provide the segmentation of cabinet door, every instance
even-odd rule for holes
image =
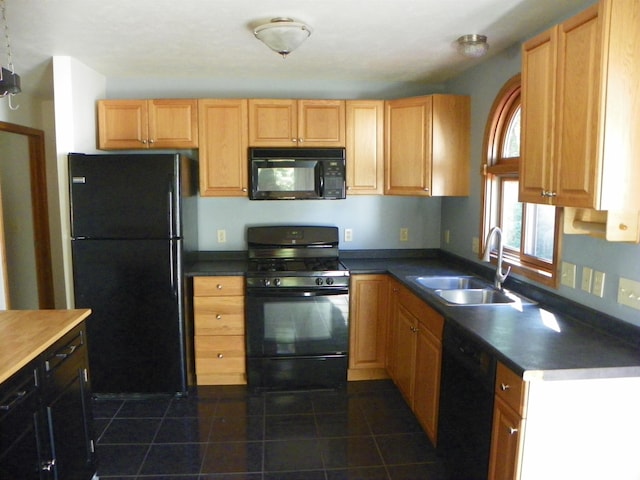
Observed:
[[[555,205],[594,208],[597,184],[600,169],[599,140],[600,97],[601,79],[602,34],[601,21],[598,16],[598,4],[560,25],[558,32],[558,70],[557,81],[555,141],[553,184],[556,194]]]
[[[430,160],[431,164],[430,191],[431,196],[464,196],[469,195],[470,177],[469,173],[470,155],[470,97],[461,95],[433,95],[432,102],[431,147]]]
[[[384,102],[377,100],[355,100],[346,102],[346,155],[347,163],[346,167],[348,195],[361,194],[383,194],[384,171],[383,158],[384,158],[383,137]]]
[[[413,402],[413,411],[434,445],[437,441],[437,429],[440,383],[441,357],[441,342],[421,323],[418,324],[417,340]]]
[[[301,147],[345,147],[345,102],[341,100],[298,100],[297,104],[298,116],[298,142]]]
[[[198,147],[197,100],[158,99],[160,100],[149,100],[148,107],[149,129],[149,148],[178,148],[189,149]]]
[[[394,356],[395,354],[395,382],[398,387],[405,397],[410,406],[412,404],[414,384],[414,374],[416,358],[416,327],[417,321],[411,313],[403,304],[399,304],[397,312],[397,321],[395,335]]]
[[[494,406],[490,460],[489,467],[489,480],[517,480],[520,476],[519,470],[522,445],[521,440],[524,434],[525,420],[523,419],[507,406],[500,398],[496,398]]]
[[[522,122],[521,155],[519,181],[519,202],[540,203],[551,203],[551,197],[542,194],[552,190],[553,146],[554,133],[553,112],[555,102],[557,29],[553,28],[528,41],[523,46],[522,59],[522,86],[521,90]]]
[[[39,432],[42,425],[42,420],[38,410],[38,390],[36,386],[36,368],[34,363],[23,368],[0,386],[0,479],[43,480],[48,477],[45,469],[43,472],[41,461],[47,461],[41,440],[44,436]]]
[[[247,135],[247,100],[236,100],[205,99],[199,101],[199,159],[200,167],[199,176],[201,196],[246,196],[248,188],[247,159],[248,140]]]
[[[386,359],[386,343],[388,288],[388,279],[386,275],[355,275],[351,277],[350,298],[350,339],[349,362],[349,380],[359,380],[379,378],[386,378],[384,371]]]
[[[297,146],[298,142],[297,111],[297,104],[295,100],[283,99],[251,99],[249,102],[249,146],[261,146],[274,147],[283,146],[288,147]]]
[[[88,364],[84,330],[77,329],[69,333],[53,347],[45,362],[45,410],[49,431],[49,440],[53,461],[52,471],[55,479],[90,480],[95,472],[94,459],[93,420],[91,410],[91,394],[89,385]]]
[[[147,148],[148,138],[148,113],[146,100],[100,100],[98,104],[98,149],[142,149]]]
[[[432,101],[431,97],[418,97],[396,100],[386,102],[385,111],[385,194],[429,196],[431,185],[431,137]]]

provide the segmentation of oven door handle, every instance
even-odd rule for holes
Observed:
[[[248,296],[253,295],[263,297],[318,297],[329,296],[344,295],[348,294],[348,288],[316,289],[318,290],[302,289],[297,288],[293,289],[285,288],[264,288],[252,289],[250,288],[246,290]]]

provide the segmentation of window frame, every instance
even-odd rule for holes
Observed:
[[[483,153],[481,174],[483,178],[479,258],[481,257],[486,245],[486,239],[492,227],[502,224],[500,201],[501,178],[511,178],[519,180],[519,169],[520,157],[502,157],[509,124],[518,108],[521,108],[521,74],[516,74],[505,83],[495,98],[488,117],[484,135]],[[519,252],[511,248],[504,248],[503,260],[506,265],[511,266],[512,272],[556,289],[558,282],[558,261],[560,257],[561,243],[560,227],[562,223],[562,208],[555,207],[554,245],[553,257],[550,263],[531,255],[525,254],[525,235],[523,234]],[[526,203],[523,203],[522,226],[523,233],[527,227]],[[498,254],[491,252],[491,262],[496,263]]]

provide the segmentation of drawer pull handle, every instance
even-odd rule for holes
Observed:
[[[53,467],[54,467],[56,463],[56,459],[52,459],[52,460],[42,462],[41,467],[42,471],[51,471]]]
[[[500,387],[502,391],[507,391],[511,389],[511,386],[508,384],[501,383],[501,385]]]
[[[24,398],[28,391],[24,390],[15,393],[15,397],[8,403],[3,405],[0,405],[0,410],[4,411],[8,411]]]
[[[221,359],[225,356],[221,353],[218,353],[217,356],[217,358]]]
[[[64,359],[68,357],[73,354],[78,347],[78,345],[70,345],[72,346],[68,347],[67,352],[63,352],[59,353],[56,354],[56,357]]]

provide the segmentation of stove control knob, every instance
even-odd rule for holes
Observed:
[[[266,287],[270,286],[271,282],[271,280],[267,278],[264,278],[262,282],[265,287]]]
[[[281,285],[281,279],[279,278],[275,278],[273,282],[276,287]]]
[[[327,278],[326,280],[326,284],[330,286],[334,284],[334,279],[332,278]]]
[[[316,278],[315,283],[319,286],[323,284],[323,279],[321,278]]]

